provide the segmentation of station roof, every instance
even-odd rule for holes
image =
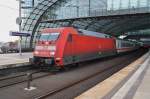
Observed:
[[[145,35],[129,35],[126,37],[124,38],[127,39],[134,39],[138,40],[143,39],[149,39],[150,41],[150,34],[148,35],[149,34]]]
[[[67,0],[41,0],[37,7],[34,8],[30,15],[22,25],[22,31],[26,31],[27,32],[32,33],[32,34],[31,38],[27,38],[30,39],[30,46],[32,46],[32,44],[35,40],[36,39],[36,35],[40,32],[41,29],[50,27],[53,28],[67,26],[71,26],[82,29],[94,31],[98,32],[102,32],[113,35],[114,36],[118,36],[123,34],[129,31],[139,30],[144,29],[149,29],[150,27],[150,11],[148,12],[147,13],[147,8],[142,8],[142,10],[137,9],[133,9],[133,11],[131,11],[127,12],[125,9],[125,11],[115,12],[111,11],[113,12],[102,13],[102,15],[98,15],[87,17],[70,18],[62,19],[44,20],[43,19],[44,16],[49,9],[54,9],[59,8],[59,7],[67,2]],[[144,11],[143,13],[143,9],[146,9],[145,13]],[[141,12],[136,13],[136,10]],[[120,12],[125,12],[127,13],[121,13],[120,15]],[[132,12],[134,13],[131,13]]]
[[[61,26],[71,26],[88,30],[94,31],[101,32],[109,34],[116,36],[118,36],[124,34],[125,32],[137,30],[146,29],[150,28],[150,13],[136,13],[138,14],[133,14],[117,15],[103,16],[87,17],[74,18],[66,19],[47,20],[44,20],[39,23],[48,23],[61,24]],[[63,24],[66,23],[68,24]]]

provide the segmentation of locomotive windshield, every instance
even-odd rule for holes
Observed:
[[[38,40],[43,41],[54,41],[58,39],[60,33],[45,33],[40,35],[40,39]]]

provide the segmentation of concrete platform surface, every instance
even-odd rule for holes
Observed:
[[[150,95],[149,92],[150,94],[150,79],[147,79],[149,73],[150,76],[150,53],[149,51],[149,56],[146,60],[140,67],[129,79],[115,94],[112,98],[113,99],[149,99]],[[144,78],[146,77],[146,79],[142,79]],[[149,81],[149,85],[148,83]]]
[[[133,97],[133,99],[149,99],[150,97],[150,58],[149,56],[149,61],[147,62],[147,66],[143,74],[144,76],[145,77],[141,77],[139,80],[139,82],[142,82],[138,85],[140,86],[138,87],[136,92]],[[144,74],[145,72],[145,76]]]
[[[94,87],[85,92],[74,99],[149,99],[150,95],[150,78],[149,80],[150,74],[150,51],[144,55],[140,58],[129,65],[113,75],[107,79],[102,82],[98,84]]]
[[[31,52],[29,53],[22,53],[22,56],[19,55],[19,53],[15,53],[5,54],[0,54],[0,69],[6,68],[10,67],[14,65],[17,66],[17,64],[21,64],[19,65],[29,63],[29,58],[32,57],[32,53]]]

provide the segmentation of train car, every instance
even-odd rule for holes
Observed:
[[[150,39],[148,38],[142,38],[139,40],[143,43],[142,47],[145,48],[150,48]]]
[[[29,61],[32,62],[34,64],[41,64],[54,65],[57,67],[63,68],[64,66],[65,65],[72,64],[84,61],[95,59],[108,56],[114,55],[118,52],[116,52],[116,48],[115,39],[110,37],[111,36],[101,33],[94,32],[83,30],[78,30],[72,27],[64,27],[62,28],[49,28],[42,30],[38,41],[35,47],[35,49],[33,55],[34,57]]]
[[[125,40],[121,39],[116,39],[116,47],[117,53],[122,53],[132,51],[139,48],[140,46],[140,45],[132,41]]]

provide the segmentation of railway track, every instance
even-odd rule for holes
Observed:
[[[28,81],[28,77],[27,73],[23,73],[25,74],[20,74],[8,77],[1,78],[0,81],[0,88],[8,87],[14,85]],[[52,75],[54,74],[50,73],[44,72],[39,71],[35,71],[33,72],[29,72],[32,76],[33,77],[32,80],[33,80],[47,76]]]
[[[92,79],[96,77],[97,76],[101,76],[103,80],[110,76],[114,73],[118,71],[123,68],[123,67],[128,65],[131,61],[132,60],[133,62],[134,58],[133,57],[135,56],[130,56],[131,59],[123,63],[122,61],[118,62],[118,64],[116,65],[112,65],[112,66],[101,71],[95,73],[91,75],[90,75],[87,77],[83,79],[81,79],[75,82],[69,84],[65,86],[63,86],[61,87],[50,91],[45,94],[42,95],[35,98],[33,99],[49,99],[50,98],[51,99],[51,97],[55,97],[55,96],[59,99],[57,96],[57,94],[58,94],[77,85],[81,85],[80,84]]]
[[[120,68],[121,70],[121,66],[119,69],[118,66],[115,65],[109,68],[107,68],[94,74],[89,76],[85,78],[70,84],[66,86],[64,86],[58,89],[51,91],[50,92],[45,94],[46,95],[42,95],[34,99],[44,99],[51,96],[56,94],[62,91],[72,87],[83,82],[93,78],[94,77],[102,74],[106,74],[112,70],[114,71],[112,72],[117,72]],[[120,62],[121,63],[117,65],[119,65],[123,64]]]
[[[42,74],[40,72],[34,74],[32,85],[34,85],[36,86],[38,90],[31,91],[30,94],[22,92],[23,91],[19,89],[23,86],[19,87],[21,85],[25,86],[27,84],[25,83],[21,83],[27,81],[27,76],[23,74],[17,75],[12,78],[11,77],[7,78],[4,78],[0,79],[0,85],[1,87],[1,83],[9,82],[8,85],[4,86],[5,87],[10,86],[12,87],[4,88],[2,86],[1,91],[1,97],[6,97],[6,99],[10,99],[8,98],[10,97],[14,99],[22,99],[23,97],[27,97],[27,99],[71,99],[75,97],[84,92],[98,83],[102,81],[110,76],[114,73],[126,66],[136,59],[142,55],[141,51],[137,51],[132,54],[127,54],[104,59],[100,60],[96,60],[92,62],[88,62],[80,64],[81,66],[78,68],[73,68],[72,70],[61,72],[58,76],[58,74],[51,77],[52,73],[43,73],[43,77]],[[19,94],[21,95],[19,96],[12,96],[11,93],[12,93],[11,90],[15,90],[18,91],[14,93]],[[7,89],[8,94],[6,95],[4,94]],[[26,81],[17,80],[19,79],[25,80]],[[39,90],[43,90],[41,92],[37,91]],[[37,77],[41,78],[39,79],[35,78]],[[19,86],[18,86],[14,84],[18,84]],[[54,74],[56,73],[55,71]],[[33,80],[36,79],[38,80]],[[18,81],[20,82],[15,82]],[[14,85],[16,86],[11,86]],[[79,76],[80,74],[80,78]]]

